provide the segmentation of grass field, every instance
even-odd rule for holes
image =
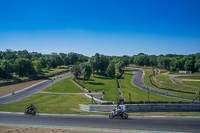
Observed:
[[[183,84],[196,87],[199,87],[198,91],[199,89],[200,91],[200,81],[182,81]]]
[[[160,74],[164,73],[168,73],[169,71],[170,70],[160,69],[159,68]]]
[[[114,78],[112,78],[108,77],[99,75],[95,75],[95,77],[91,77],[90,80],[86,80],[84,82],[82,79],[78,80],[79,82],[91,91],[96,91],[94,90],[101,91],[102,93],[103,89],[105,91],[104,100],[107,101],[112,101],[117,102],[117,98],[118,94],[117,96],[116,83]]]
[[[200,76],[179,76],[174,78],[178,79],[189,79],[200,80]]]
[[[31,104],[32,104],[38,109],[36,109],[38,113],[42,113],[59,114],[86,114],[88,113],[80,110],[78,105],[81,104],[89,104],[92,102],[88,98],[82,95],[63,94],[46,94],[40,93],[42,94],[35,94],[31,96],[18,101],[13,102],[8,104],[0,104],[0,109],[1,111],[18,112],[24,112],[26,108],[27,107]]]
[[[126,99],[124,100],[129,101],[129,95],[128,93],[132,94],[131,95],[131,101],[137,102],[138,101],[148,101],[148,92],[139,88],[138,89],[135,85],[134,87],[132,83],[133,75],[133,71],[131,70],[126,70],[124,74],[121,79],[119,79],[120,86],[121,86],[120,90],[122,94],[122,96]],[[166,101],[177,102],[182,101],[183,103],[183,100],[172,98],[164,96],[156,95],[158,94],[152,93],[150,91],[149,96],[149,101]],[[184,102],[186,102],[185,100]]]
[[[69,93],[82,93],[86,92],[77,85],[72,80],[73,77],[69,77],[67,78],[62,80],[46,88],[44,91],[50,92],[54,92]]]
[[[169,76],[160,74],[158,74],[157,76],[156,74],[157,82],[155,78],[154,79],[158,85],[162,87],[174,89],[178,90],[182,90],[194,92],[198,91],[199,90],[191,87],[190,87],[178,85],[172,82]],[[183,93],[167,90],[160,89],[152,85],[149,80],[149,75],[153,74],[152,70],[150,69],[143,69],[145,72],[144,81],[145,85],[146,85],[150,87],[164,92],[169,93],[180,96],[194,99],[195,97],[196,99],[196,95],[195,94],[191,94]]]
[[[200,72],[190,73],[180,73],[174,72],[170,72],[170,74],[175,75],[187,75],[185,76],[190,75],[200,75]]]

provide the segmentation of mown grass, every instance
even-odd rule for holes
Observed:
[[[81,111],[79,108],[79,104],[90,104],[91,102],[91,100],[86,97],[82,95],[63,94],[47,94],[39,93],[31,96],[18,101],[13,102],[8,104],[0,104],[0,109],[1,111],[16,112],[24,112],[26,108],[27,107],[31,104],[32,104],[38,109],[36,109],[38,113],[58,114],[95,114],[93,113],[87,113],[89,112]],[[97,112],[96,114],[98,114]]]
[[[190,75],[200,75],[200,72],[190,73],[180,73],[174,72],[170,72],[170,74],[175,75],[187,75],[185,76]]]
[[[200,91],[200,81],[182,81],[183,84],[196,87],[199,87],[198,91],[199,89]]]
[[[112,78],[104,76],[99,75],[95,75],[95,77],[91,77],[90,80],[85,80],[84,82],[82,78],[78,80],[79,82],[91,91],[101,91],[102,93],[103,89],[105,91],[104,100],[107,101],[114,101],[116,104],[117,100],[117,96],[118,96],[116,88],[116,83],[114,78]]]
[[[69,93],[82,93],[86,92],[82,89],[77,85],[76,85],[72,79],[74,77],[70,76],[72,77],[69,77],[60,81],[59,81],[56,83],[46,88],[44,91],[50,92],[54,92]]]
[[[131,70],[126,70],[121,79],[119,79],[120,86],[121,86],[120,90],[122,94],[122,96],[126,99],[124,100],[129,101],[129,92],[131,95],[131,101],[135,102],[142,101],[148,101],[148,92],[142,89],[138,88],[135,85],[134,87],[132,83],[133,75],[133,71]],[[183,103],[183,100],[172,98],[164,96],[158,95],[154,93],[151,93],[150,91],[149,96],[149,101],[166,101],[177,102],[182,101]],[[186,102],[185,100],[184,102]]]
[[[169,76],[160,74],[158,74],[157,76],[156,74],[157,80],[158,81],[156,81],[158,85],[162,87],[169,88],[177,90],[182,90],[194,92],[195,92],[199,90],[194,88],[178,85],[172,82]],[[160,89],[151,84],[149,80],[149,75],[153,74],[152,70],[150,69],[142,69],[145,71],[144,80],[145,85],[149,86],[150,87],[164,92],[169,93],[180,96],[189,98],[194,99],[196,98],[196,95],[194,94],[190,94],[184,93],[173,91],[168,90]]]
[[[195,80],[200,80],[200,76],[179,76],[174,78],[179,79],[195,79],[193,80],[197,79]]]
[[[158,69],[160,70],[160,74],[164,73],[168,73],[170,71],[168,70],[162,69]]]

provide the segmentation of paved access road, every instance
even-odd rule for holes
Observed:
[[[73,75],[72,73],[69,73],[58,77],[57,79],[57,77],[51,80],[52,79],[46,80],[45,81],[41,83],[31,87],[27,89],[20,92],[13,94],[15,95],[10,95],[3,97],[0,98],[0,104],[4,104],[8,103],[24,98],[36,93],[55,83],[65,78],[69,77]]]
[[[29,115],[25,115],[21,113],[7,113],[1,112],[0,115],[0,125],[3,124],[15,124],[26,125],[59,126],[70,127],[87,128],[91,128],[110,129],[114,129],[133,130],[154,131],[159,131],[180,132],[193,132],[199,133],[200,129],[199,122],[200,124],[200,118],[172,117],[130,117],[126,120],[120,119],[109,119],[108,116],[102,116],[70,115],[58,115],[52,114],[54,115],[48,114],[49,115],[41,114],[36,114],[35,116]]]
[[[162,91],[161,91],[148,87],[144,84],[143,77],[143,71],[139,69],[135,68],[128,67],[128,68],[133,70],[134,71],[133,76],[133,84],[138,87],[147,91],[161,95],[166,96],[166,93]],[[191,101],[194,99],[191,99],[175,95],[168,93],[167,94],[168,97],[183,99],[186,100],[191,100]]]

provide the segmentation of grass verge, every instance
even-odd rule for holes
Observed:
[[[200,76],[179,76],[174,78],[178,79],[189,79],[200,80]]]
[[[200,81],[182,81],[183,84],[196,87],[199,87],[199,89],[198,89],[200,92]]]
[[[116,88],[116,84],[115,79],[108,77],[99,75],[95,75],[95,77],[91,77],[90,80],[87,80],[83,81],[83,79],[79,79],[78,81],[87,88],[91,91],[95,91],[95,90],[99,91],[103,91],[103,90],[105,91],[104,100],[107,101],[114,101],[116,104],[117,100],[117,96],[118,96]]]
[[[78,105],[81,104],[90,104],[91,102],[92,101],[83,95],[62,94],[49,94],[39,93],[31,96],[18,101],[13,102],[8,104],[0,104],[0,109],[1,111],[16,112],[24,112],[26,108],[27,107],[31,104],[32,104],[38,109],[36,109],[38,113],[57,114],[98,114],[98,113],[93,113],[82,111],[80,110]],[[100,113],[99,114],[103,114],[104,113]]]
[[[54,92],[69,93],[84,93],[85,91],[77,86],[72,79],[73,78],[72,76],[67,78],[66,78],[46,88],[44,91],[50,92]]]

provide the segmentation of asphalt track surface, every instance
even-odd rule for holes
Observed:
[[[189,100],[192,101],[193,99],[183,97],[175,95],[168,93],[166,94],[165,92],[161,91],[148,87],[144,84],[143,77],[143,71],[139,69],[135,68],[128,67],[128,68],[133,70],[134,71],[133,76],[133,84],[138,87],[144,90],[154,93],[165,96],[167,95],[168,97],[177,98],[185,100]]]
[[[110,129],[110,130],[114,129],[114,130],[118,129],[123,130],[149,131],[172,132],[188,132],[199,133],[200,129],[199,122],[200,124],[200,118],[194,117],[195,118],[189,117],[136,117],[130,117],[126,120],[119,118],[109,119],[108,116],[101,116],[71,115],[39,114],[34,115],[36,116],[29,115],[25,115],[22,113],[7,113],[1,112],[0,115],[0,125],[2,124],[6,125],[7,124],[17,124],[15,123],[22,125],[33,125],[48,126],[71,127],[75,127],[84,128]]]
[[[52,81],[51,79],[45,80],[45,81],[41,83],[36,85],[24,90],[14,94],[15,95],[8,95],[4,97],[1,97],[0,100],[0,104],[6,104],[11,102],[16,101],[29,96],[34,94],[42,90],[55,83],[65,78],[72,76],[72,73],[69,73],[58,77],[52,78]]]

